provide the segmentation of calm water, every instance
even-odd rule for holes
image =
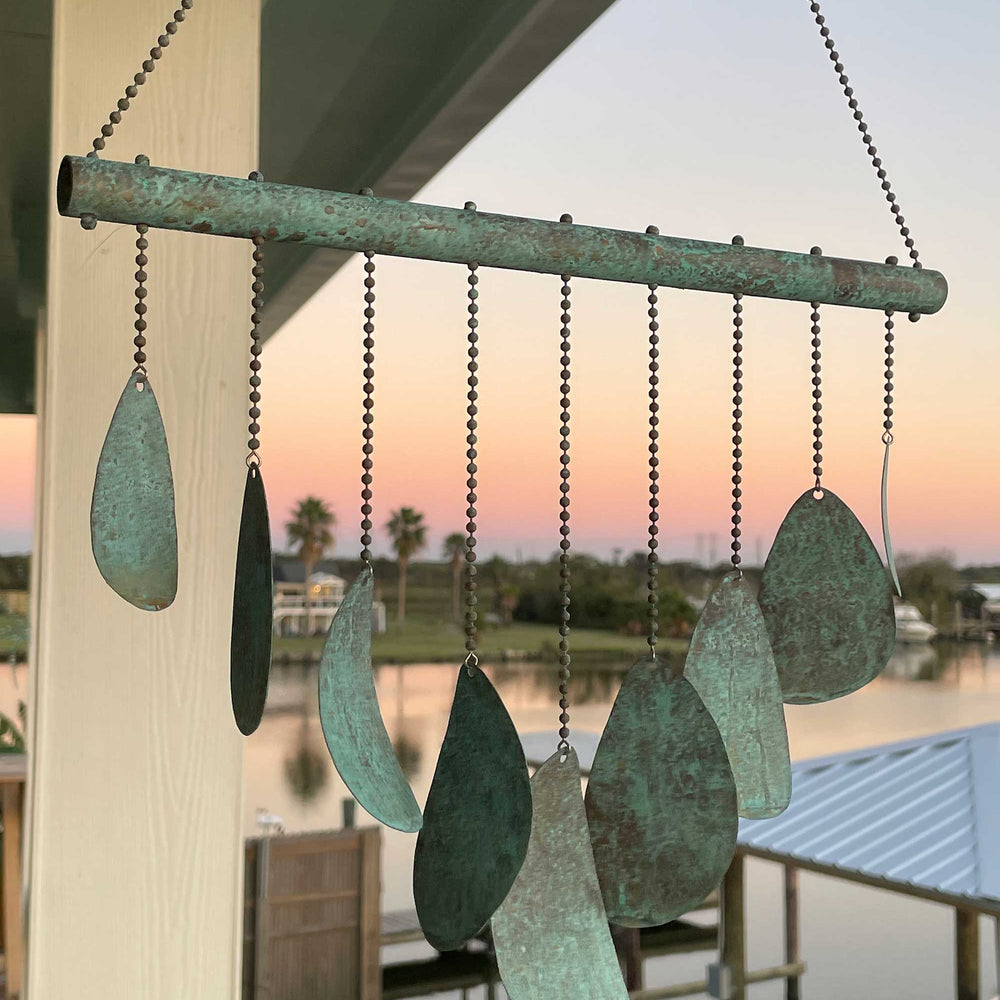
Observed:
[[[809,966],[804,990],[808,997],[931,998],[954,995],[951,909],[803,872],[801,876],[802,953]],[[1000,719],[1000,651],[986,645],[906,647],[896,654],[882,678],[852,696],[820,706],[788,706],[787,717],[793,760]],[[328,759],[317,715],[315,669],[280,667],[272,677],[268,711],[258,732],[247,742],[245,832],[255,833],[257,808],[282,816],[287,832],[341,826],[341,802],[348,793]],[[378,668],[377,687],[387,726],[419,801],[425,798],[446,724],[458,668],[418,664]],[[782,962],[781,875],[777,866],[752,859],[748,864],[749,959],[754,968]],[[555,671],[533,664],[487,668],[520,731],[554,729]],[[627,663],[595,669],[578,666],[571,688],[573,726],[601,731]],[[411,860],[415,836],[383,830],[383,908],[411,908]],[[647,961],[647,986],[699,978],[709,955],[704,954]],[[984,985],[988,996],[995,986],[992,925],[982,922]],[[780,984],[753,986],[753,997],[781,997]],[[359,810],[358,823],[367,822],[367,816]],[[405,957],[399,949],[386,958]]]
[[[811,999],[852,997],[919,1000],[953,995],[952,919],[949,908],[804,872],[800,876],[802,953],[809,966],[804,993]],[[884,676],[852,696],[820,706],[788,706],[787,717],[793,760],[1000,719],[1000,650],[974,643],[962,646],[910,647],[895,655]],[[292,666],[273,671],[267,711],[259,731],[246,742],[244,828],[247,835],[256,834],[258,807],[282,817],[287,832],[340,827],[342,801],[348,794],[328,758],[317,716],[315,668]],[[426,797],[447,719],[458,668],[444,665],[412,665],[377,669],[377,688],[388,729],[420,802]],[[781,871],[773,864],[752,860],[748,864],[748,957],[753,968],[782,962]],[[555,729],[555,671],[533,664],[487,668],[520,731]],[[627,663],[593,669],[579,664],[572,683],[572,724],[580,729],[602,730]],[[383,908],[412,909],[410,885],[414,837],[383,828]],[[647,985],[654,986],[700,978],[711,953],[655,959],[646,963]],[[11,712],[27,690],[24,668],[0,667],[0,708]],[[985,997],[995,992],[992,926],[984,920],[981,928]],[[778,983],[752,986],[751,995],[762,1000],[782,996]],[[388,960],[420,955],[427,947],[392,948]],[[359,826],[370,821],[359,808]]]

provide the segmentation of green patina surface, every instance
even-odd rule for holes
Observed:
[[[791,795],[791,772],[782,694],[763,616],[748,582],[737,572],[727,574],[709,599],[694,631],[683,671],[714,718],[725,743],[737,790],[740,816],[758,819],[776,816],[788,806]]]
[[[418,836],[414,859],[413,893],[420,924],[429,943],[440,951],[457,949],[477,934],[488,922],[507,895],[524,861],[532,822],[531,790],[524,755],[514,726],[498,693],[483,672],[475,668],[471,675],[464,665],[459,674],[449,721],[424,810],[424,824]]]
[[[662,661],[647,657],[632,666],[619,692],[598,747],[588,783],[586,805],[595,863],[609,919],[622,926],[657,926],[678,917],[703,901],[718,885],[733,857],[738,827],[736,787],[721,733],[692,685]]]
[[[869,536],[849,508],[827,488],[818,500],[810,489],[794,503],[781,525],[766,562],[758,600],[769,632],[784,700],[790,703],[815,703],[829,700],[854,692],[877,676],[887,663],[895,644],[895,623],[890,581]]]
[[[158,611],[170,606],[176,596],[178,564],[174,492],[167,442],[161,416],[150,381],[146,380],[140,392],[138,374],[132,373],[116,407],[99,457],[91,508],[91,541],[96,564],[107,583],[125,600],[143,610]]]
[[[319,666],[319,711],[323,733],[333,761],[341,777],[361,806],[382,823],[405,832],[414,832],[421,828],[421,812],[399,764],[381,716],[371,664],[371,640],[373,593],[372,572],[365,570],[347,592],[333,620]]]
[[[579,996],[594,1000],[624,1000],[628,997],[612,940],[593,859],[581,789],[581,777],[576,753],[571,749],[563,762],[558,751],[538,769],[531,781],[533,813],[532,829],[524,864],[506,899],[494,915],[491,926],[498,967],[510,1000],[546,1000]]]
[[[237,726],[244,735],[252,734],[260,723],[266,699],[271,655],[272,618],[273,613],[271,551],[268,511],[262,476],[259,467],[251,467],[247,472],[240,525],[235,575],[231,637],[231,699]]]
[[[57,183],[57,205],[64,216],[92,215],[99,220],[244,238],[260,232],[267,240],[424,259],[595,278],[726,293],[922,313],[935,313],[947,298],[947,284],[940,272],[821,256],[491,214],[91,158],[65,156]]]

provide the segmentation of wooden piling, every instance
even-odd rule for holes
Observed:
[[[978,912],[955,907],[956,1000],[980,1000]]]
[[[737,852],[725,876],[721,888],[719,933],[720,937],[720,957],[723,964],[728,967],[731,978],[729,1000],[746,1000],[746,955],[744,885],[745,857]]]
[[[784,874],[784,918],[785,940],[785,963],[790,966],[797,966],[799,962],[799,915],[798,892],[798,869],[791,865],[785,865],[783,870]],[[800,976],[796,973],[788,976],[785,981],[785,1000],[800,1000]]]

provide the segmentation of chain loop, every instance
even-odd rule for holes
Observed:
[[[465,604],[464,623],[466,656],[465,665],[470,671],[478,666],[477,643],[477,568],[476,564],[477,524],[477,467],[478,359],[478,284],[477,263],[470,263],[468,267],[467,372],[467,453],[467,510],[465,566]]]
[[[569,650],[571,587],[570,554],[570,445],[569,438],[571,374],[570,341],[571,276],[563,273],[561,291],[561,336],[560,433],[560,548],[559,560],[560,566],[559,683],[559,708],[558,750],[565,752],[569,750],[569,683],[571,675],[571,656]],[[572,224],[572,216],[564,213],[559,221]]]
[[[374,251],[365,251],[364,303],[363,346],[364,408],[362,437],[363,441],[361,508],[362,517],[361,526],[361,560],[372,570],[372,554],[370,547],[372,540],[372,505],[373,431],[374,357],[375,277]]]
[[[819,3],[814,0],[810,0],[810,8],[841,85],[869,156],[897,227],[906,247],[914,268],[922,268],[915,244],[885,170],[869,128],[860,109],[839,54],[837,50]],[[911,313],[909,317],[911,321],[919,320],[920,313]]]
[[[130,107],[131,100],[137,96],[139,87],[145,84],[149,74],[155,70],[157,61],[163,56],[162,50],[170,44],[171,38],[177,32],[179,24],[185,20],[187,11],[192,8],[194,0],[181,0],[181,7],[174,11],[172,20],[167,22],[164,33],[157,38],[157,44],[149,50],[149,58],[143,62],[141,71],[134,75],[133,82],[125,88],[123,97],[118,100],[116,109],[109,114],[108,123],[102,126],[99,134],[92,142],[92,149],[86,156],[91,157],[98,157],[101,150],[105,148],[107,140],[113,135],[115,127],[121,122],[122,116]]]

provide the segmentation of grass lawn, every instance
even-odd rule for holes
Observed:
[[[27,620],[18,615],[0,613],[0,658],[6,659],[12,653],[22,658],[27,652]]]
[[[456,625],[415,620],[400,628],[390,625],[388,632],[373,638],[373,660],[377,663],[460,662],[464,655],[464,635]],[[516,623],[510,626],[488,627],[481,632],[480,656],[487,661],[506,658],[536,659],[556,659],[558,632],[555,626],[530,623]],[[571,632],[571,651],[575,654],[601,654],[624,658],[636,658],[646,651],[645,638],[608,631],[574,628]],[[321,654],[324,636],[308,637],[279,637],[274,640],[275,656],[301,657]],[[663,639],[660,644],[664,651],[681,652],[688,646],[685,640]]]

